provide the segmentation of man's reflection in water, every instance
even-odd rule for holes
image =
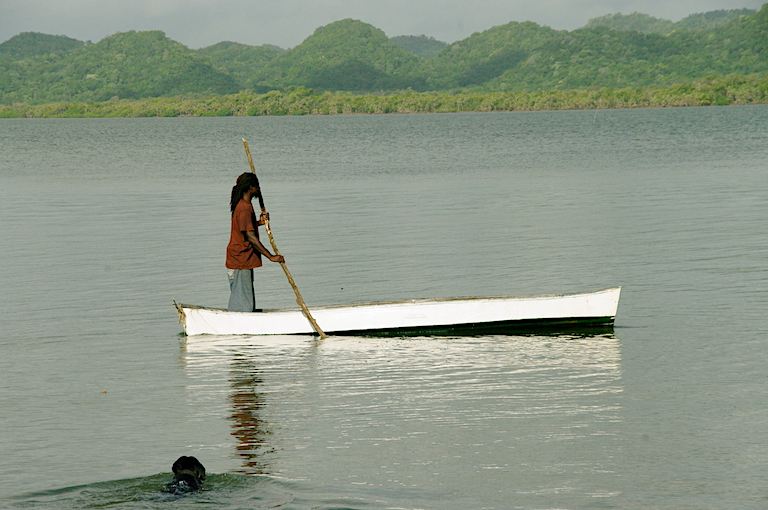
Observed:
[[[268,443],[266,439],[270,432],[265,421],[259,418],[259,412],[264,405],[264,395],[257,391],[258,385],[262,383],[258,370],[252,360],[246,356],[238,355],[232,361],[230,383],[233,389],[230,398],[232,405],[232,412],[230,416],[233,430],[231,434],[237,438],[236,454],[242,461],[242,469],[236,472],[244,474],[269,474],[269,468],[266,456],[275,450]]]

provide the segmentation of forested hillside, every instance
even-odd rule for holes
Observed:
[[[679,30],[667,35],[612,30],[604,27],[584,28],[572,31],[557,31],[531,23],[512,23],[494,28],[448,46],[439,56],[432,60],[428,84],[430,88],[443,89],[474,86],[473,90],[496,91],[527,91],[595,87],[664,86],[691,81],[710,75],[768,73],[768,3],[758,13],[737,18],[713,29],[692,31]]]
[[[753,14],[757,11],[749,9],[734,9],[732,10],[720,10],[694,14],[690,15],[678,22],[657,18],[637,12],[625,15],[621,13],[611,14],[589,20],[585,28],[607,27],[616,30],[626,31],[631,30],[646,33],[668,34],[679,29],[693,30],[714,28],[741,16]]]
[[[288,51],[256,72],[253,89],[260,90],[281,89],[301,86],[326,90],[364,91],[379,90],[394,90],[421,86],[422,79],[421,70],[422,59],[395,44],[380,30],[368,24],[350,19],[345,19],[319,28],[300,45]]]
[[[209,58],[214,65],[226,70],[235,80],[241,88],[252,88],[256,69],[262,69],[268,63],[283,54],[285,50],[272,45],[253,46],[232,42],[221,42],[214,45],[199,49],[198,53]]]
[[[85,46],[84,42],[64,36],[43,34],[30,32],[24,32],[0,44],[0,61],[16,61],[41,55],[52,54],[59,54]]]
[[[718,22],[714,28],[678,29],[666,34],[592,26],[564,32],[530,22],[502,24],[448,45],[425,36],[388,38],[384,32],[369,24],[348,18],[319,28],[301,44],[286,51],[271,45],[252,46],[226,41],[196,51],[168,38],[161,31],[117,33],[94,44],[59,36],[25,33],[0,44],[0,104],[26,103],[33,104],[67,101],[87,102],[158,97],[223,95],[246,91],[260,94],[274,89],[287,92],[299,88],[317,91],[342,91],[358,93],[379,93],[399,91],[492,93],[497,92],[536,92],[579,89],[641,87],[666,87],[698,81],[706,77],[733,75],[768,77],[768,3],[757,13],[734,16],[735,11],[691,16],[680,22],[698,23],[708,15]],[[726,14],[733,19],[722,22]]]
[[[433,37],[429,37],[424,34],[419,36],[398,36],[390,38],[390,40],[407,51],[423,58],[431,58],[437,56],[448,44],[437,40]]]
[[[68,100],[103,101],[112,98],[137,98],[179,95],[192,93],[223,94],[236,92],[239,86],[231,75],[215,68],[208,59],[180,44],[167,38],[162,31],[117,33],[95,44],[86,45],[69,51],[45,54],[13,62],[0,62],[0,89],[4,92],[3,102],[24,102],[37,103]]]

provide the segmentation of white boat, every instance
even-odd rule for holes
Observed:
[[[516,334],[538,332],[564,333],[606,329],[612,327],[616,315],[621,288],[617,287],[590,293],[520,296],[421,299],[401,301],[311,307],[311,315],[327,335],[380,336],[470,335],[489,334]],[[278,309],[247,313],[175,303],[187,336],[207,335],[314,335],[315,331],[300,309]]]

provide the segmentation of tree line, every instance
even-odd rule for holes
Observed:
[[[406,92],[390,94],[358,94],[339,92],[322,92],[301,88],[289,92],[273,91],[264,94],[242,93],[201,98],[153,98],[134,100],[117,100],[93,103],[79,102],[64,102],[39,105],[20,104],[0,106],[0,118],[82,118],[93,117],[264,116],[411,113],[487,112],[662,107],[725,105],[743,105],[768,102],[768,77],[730,75],[725,77],[708,77],[694,82],[659,88],[607,88],[541,92],[442,93],[432,92]]]

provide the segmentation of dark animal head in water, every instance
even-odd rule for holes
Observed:
[[[200,490],[203,482],[206,476],[204,467],[195,457],[189,456],[180,456],[174,463],[172,467],[174,478],[166,487],[169,492],[176,494]]]

